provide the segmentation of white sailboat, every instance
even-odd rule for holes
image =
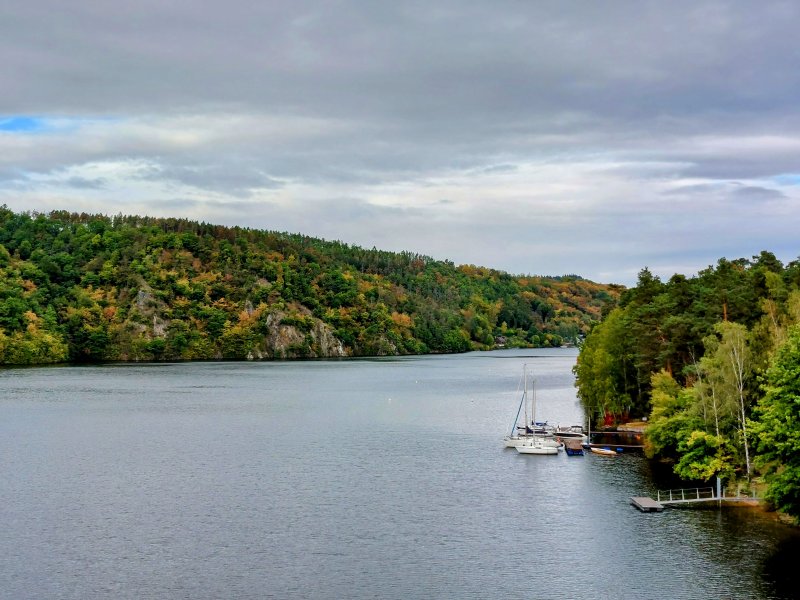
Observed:
[[[531,436],[531,437],[523,441],[518,445],[516,447],[517,452],[521,454],[554,455],[558,454],[559,449],[559,445],[553,445],[546,439],[535,436]]]
[[[551,437],[539,435],[532,431],[528,433],[528,423],[535,423],[535,379],[533,383],[534,392],[531,398],[531,421],[528,420],[527,400],[528,396],[528,386],[527,365],[524,365],[523,377],[524,381],[524,391],[510,434],[504,438],[504,447],[515,448],[520,454],[557,454],[561,444]],[[524,410],[525,424],[524,433],[519,433],[517,425],[520,413]]]
[[[521,454],[550,455],[557,455],[561,444],[552,438],[534,433],[524,438],[516,447],[517,452]],[[536,406],[535,379],[533,382],[533,393],[531,397],[532,415],[532,424],[536,428]],[[527,388],[527,379],[526,381],[526,390]]]
[[[520,414],[524,408],[524,413],[525,423],[527,423],[527,405],[526,400],[527,384],[525,383],[524,389],[516,415],[510,431],[509,435],[505,436],[503,441],[506,448],[515,448],[522,442],[523,437],[519,432],[517,425]],[[527,375],[526,366],[524,366],[523,377],[526,383],[527,382]]]

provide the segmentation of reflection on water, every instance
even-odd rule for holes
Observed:
[[[538,414],[552,423],[571,424],[582,422],[572,383],[573,350],[499,352],[415,358],[271,363],[219,363],[0,370],[0,450],[5,472],[0,484],[0,514],[5,532],[0,538],[0,589],[5,597],[378,598],[456,597],[461,598],[793,598],[796,579],[790,559],[800,548],[797,533],[756,510],[674,510],[644,515],[628,505],[629,498],[665,487],[664,474],[640,456],[522,456],[501,446],[518,404],[522,364],[527,362],[537,378]]]

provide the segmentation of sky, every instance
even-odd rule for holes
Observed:
[[[5,0],[0,27],[0,202],[11,209],[183,217],[213,223],[301,233],[371,248],[411,252],[523,274],[576,274],[599,282],[633,284],[643,266],[665,279],[677,272],[690,275],[722,259],[749,258],[767,249],[787,263],[800,255],[800,2],[778,2],[458,0],[403,1],[144,0],[116,3],[81,0]]]

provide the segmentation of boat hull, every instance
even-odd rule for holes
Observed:
[[[589,449],[593,452],[593,453],[606,456],[617,456],[617,451],[607,448],[597,448],[593,447]]]
[[[539,444],[548,447],[556,448],[556,451],[564,445],[554,438],[544,438],[536,436],[532,438],[531,436],[508,436],[504,438],[504,446],[507,448],[519,448],[520,446],[529,445],[533,443]],[[536,441],[532,442],[532,439]]]
[[[516,447],[517,452],[521,454],[546,455],[554,455],[558,454],[558,447],[548,446],[537,444],[529,444],[527,445],[521,445]]]

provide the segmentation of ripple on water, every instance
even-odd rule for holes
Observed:
[[[575,351],[515,351],[402,359],[268,363],[214,363],[8,370],[0,374],[0,454],[5,469],[0,483],[1,555],[0,588],[7,597],[376,598],[456,597],[461,598],[792,598],[793,565],[782,558],[799,549],[794,532],[747,512],[678,510],[643,515],[628,505],[629,498],[656,489],[647,462],[636,456],[535,457],[500,447],[519,401],[518,382],[525,361],[537,377],[538,409],[547,421],[574,424],[582,421],[572,384]]]

